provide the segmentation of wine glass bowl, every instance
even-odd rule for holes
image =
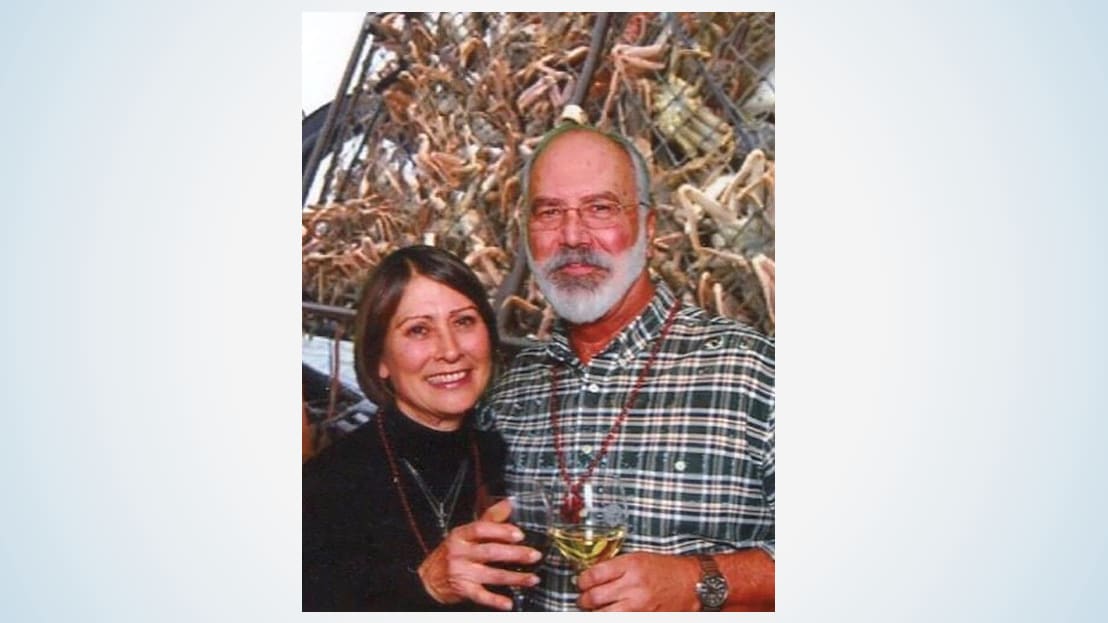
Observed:
[[[550,537],[552,512],[547,490],[539,483],[527,482],[510,495],[499,496],[490,501],[509,500],[511,508],[507,522],[513,524],[523,532],[524,538],[518,545],[528,546],[545,555],[548,547]],[[503,569],[524,573],[536,573],[541,562],[541,557],[538,561],[526,563],[518,562],[497,562],[489,564]],[[524,587],[506,586],[513,600],[513,611],[524,611],[526,598]]]
[[[617,479],[609,477],[589,479],[582,483],[571,485],[561,482],[552,484],[550,498],[554,508],[551,530],[551,541],[557,550],[572,566],[579,573],[597,563],[614,557],[620,550],[627,531],[626,513],[622,489]]]

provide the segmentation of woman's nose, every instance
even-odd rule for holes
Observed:
[[[440,346],[439,354],[440,358],[448,361],[452,361],[458,359],[460,355],[460,351],[457,340],[452,331],[447,330],[441,333]]]

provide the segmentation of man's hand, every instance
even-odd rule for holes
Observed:
[[[489,566],[488,562],[503,562],[532,563],[541,558],[541,554],[532,548],[514,544],[523,540],[522,530],[505,522],[510,513],[510,503],[505,500],[489,508],[479,520],[454,528],[443,542],[431,552],[419,567],[418,572],[425,589],[436,601],[446,604],[454,604],[466,600],[501,610],[511,610],[512,603],[510,598],[490,592],[482,585],[533,586],[540,580],[535,574],[514,572]]]
[[[639,552],[620,555],[595,565],[578,576],[578,587],[581,593],[577,604],[584,610],[619,611],[690,611],[699,609],[699,602],[695,593],[695,585],[700,576],[699,563],[692,557],[644,553]]]
[[[581,593],[578,604],[582,609],[612,611],[698,611],[701,607],[694,588],[701,575],[699,563],[694,556],[675,556],[640,552],[619,555],[580,574],[577,585]],[[730,591],[724,611],[773,611],[775,606],[775,560],[761,549],[749,548],[726,553],[713,554],[721,571],[727,577]]]

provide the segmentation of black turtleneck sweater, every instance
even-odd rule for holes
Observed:
[[[336,441],[303,465],[303,611],[392,611],[471,610],[477,608],[469,602],[450,607],[436,603],[425,591],[416,572],[425,555],[411,529],[399,497],[382,443],[376,419],[383,416],[385,433],[400,471],[400,480],[427,548],[434,549],[443,539],[432,509],[401,460],[406,459],[416,468],[435,496],[441,499],[454,480],[464,459],[469,465],[449,524],[450,528],[473,521],[475,495],[474,470],[470,439],[476,439],[483,483],[501,483],[505,448],[499,434],[473,430],[468,416],[459,431],[443,432],[427,428],[390,408],[374,415],[374,419]]]

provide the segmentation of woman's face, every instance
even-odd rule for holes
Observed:
[[[417,273],[408,284],[387,329],[385,342],[378,368],[380,378],[390,380],[398,407],[405,415],[429,427],[440,430],[455,430],[483,392],[491,377],[491,348],[488,329],[473,302],[461,293]]]

